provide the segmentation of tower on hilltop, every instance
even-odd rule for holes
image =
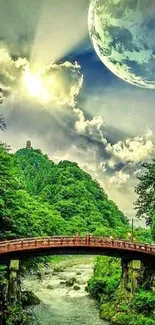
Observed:
[[[28,140],[26,143],[26,149],[31,149],[32,148],[31,143],[32,142]]]

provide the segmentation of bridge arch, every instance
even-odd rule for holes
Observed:
[[[121,240],[114,240],[109,238],[101,237],[92,237],[88,235],[85,237],[81,237],[77,236],[71,237],[58,236],[41,238],[27,238],[0,242],[0,261],[4,260],[17,259],[24,259],[27,257],[33,257],[42,255],[61,255],[65,254],[71,255],[76,254],[76,255],[80,254],[103,255],[122,258],[128,260],[134,260],[149,261],[155,264],[155,245],[139,244],[139,243]]]

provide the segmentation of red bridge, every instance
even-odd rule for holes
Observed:
[[[81,237],[77,236],[73,237],[57,237],[35,238],[27,238],[0,242],[0,261],[4,259],[6,260],[16,258],[23,259],[27,257],[41,255],[49,255],[72,254],[87,254],[104,255],[108,256],[139,260],[151,260],[154,264],[155,260],[155,245],[141,244],[134,242],[119,240],[115,240],[108,238],[96,237],[92,237],[88,235],[85,237]]]

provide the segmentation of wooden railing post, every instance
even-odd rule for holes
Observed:
[[[85,241],[85,243],[88,247],[90,244],[90,234],[86,234]]]

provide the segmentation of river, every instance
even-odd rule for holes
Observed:
[[[34,276],[27,276],[23,282],[23,287],[34,292],[42,302],[40,304],[33,308],[34,325],[104,325],[108,324],[99,318],[99,310],[95,301],[91,299],[85,289],[88,280],[91,276],[93,272],[93,260],[91,257],[74,259],[68,257],[68,261],[65,261],[66,264],[60,263],[49,269],[44,269],[41,280]],[[76,279],[75,285],[71,287],[66,287],[66,281],[73,278]],[[74,290],[77,285],[79,290]]]

